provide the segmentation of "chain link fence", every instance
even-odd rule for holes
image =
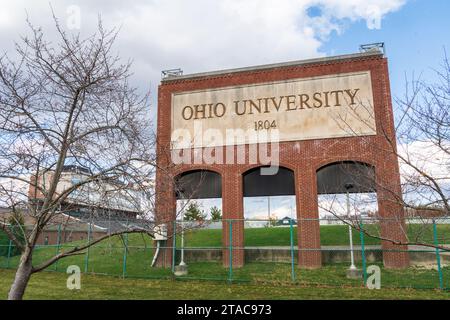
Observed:
[[[382,247],[381,232],[383,225],[399,222],[376,219],[363,219],[347,221],[336,218],[318,219],[308,219],[308,223],[312,222],[320,229],[320,245],[316,248],[305,248],[298,242],[302,237],[302,220],[285,218],[279,220],[175,221],[167,227],[167,239],[160,242],[158,259],[171,262],[163,267],[155,267],[156,242],[146,234],[127,234],[109,237],[76,255],[64,258],[48,267],[45,271],[66,272],[69,265],[77,265],[85,273],[138,278],[216,280],[231,282],[245,282],[317,286],[362,287],[373,280],[373,270],[380,269],[380,287],[439,289],[446,290],[450,289],[450,218],[407,219],[402,228],[411,245]],[[153,231],[154,222],[134,220],[96,220],[51,225],[44,230],[38,240],[33,256],[33,265],[37,266],[57,254],[88,243],[106,235],[138,225]],[[0,268],[13,269],[17,267],[21,254],[12,241],[0,232]],[[383,261],[384,255],[406,253],[409,259],[409,267],[401,269],[385,268]],[[301,268],[298,259],[305,253],[317,257],[321,264],[321,268]],[[176,275],[180,265],[187,265],[187,274]],[[356,271],[349,278],[349,269],[354,267]],[[32,226],[23,226],[29,231]]]

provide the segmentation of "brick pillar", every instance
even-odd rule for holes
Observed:
[[[395,241],[403,242],[407,241],[403,207],[401,203],[401,192],[400,179],[398,169],[398,165],[396,159],[391,155],[376,167],[378,189],[377,193],[378,205],[378,211],[381,219],[380,226],[381,237]],[[391,241],[382,241],[383,261],[385,267],[395,269],[409,267],[409,256],[406,245],[399,245],[395,244]]]
[[[320,247],[320,224],[318,218],[317,189],[316,178],[316,174],[312,167],[309,166],[303,167],[297,168],[295,173],[296,179],[295,183],[297,216],[298,224],[298,245],[299,253],[298,260],[299,267],[308,268],[320,268],[322,263]]]
[[[162,173],[157,169],[156,189],[155,190],[156,203],[155,222],[157,224],[167,224],[168,240],[166,241],[161,241],[160,244],[163,248],[161,248],[156,264],[157,267],[171,268],[172,264],[173,249],[171,248],[173,245],[174,220],[176,219],[176,199],[173,187],[173,179],[167,175]]]
[[[381,116],[381,120],[377,125],[378,130],[381,134],[380,144],[377,151],[381,155],[377,158],[376,167],[378,210],[381,220],[381,237],[397,241],[406,242],[406,232],[399,170],[398,159],[396,155],[396,144],[394,120],[392,107],[387,59],[384,59],[380,66],[380,84],[382,87],[385,108],[377,110]],[[398,250],[406,251],[408,246],[402,245],[396,245],[388,241],[382,241],[383,257],[384,266],[387,268],[404,268],[409,266],[409,256],[408,252],[398,252]]]
[[[242,267],[244,264],[244,258],[245,254],[244,247],[244,232],[243,209],[242,175],[237,170],[227,170],[227,172],[222,175],[222,202],[223,230],[223,252],[223,265],[228,268],[229,264],[229,240],[230,236],[229,219],[240,219],[232,221],[232,267]]]

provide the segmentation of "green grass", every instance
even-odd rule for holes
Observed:
[[[450,299],[450,292],[431,290],[395,289],[383,288],[379,290],[369,290],[365,288],[314,286],[306,286],[299,284],[283,284],[245,283],[229,284],[222,282],[200,281],[186,281],[135,279],[123,279],[118,277],[104,276],[82,275],[81,280],[81,290],[70,290],[66,288],[67,275],[62,273],[41,272],[32,276],[24,298],[29,299],[48,299],[52,300],[63,299],[171,299],[175,300],[188,299],[192,300],[209,299],[231,300],[236,299],[291,299],[295,300],[304,299]],[[0,299],[5,299],[15,273],[10,270],[0,270]]]
[[[232,269],[232,278],[238,282],[292,284],[292,280],[291,265],[284,263],[273,263],[251,262],[240,268]],[[333,265],[325,265],[318,269],[300,269],[295,265],[295,279],[294,283],[307,286],[346,286],[359,287],[363,286],[363,280],[351,280],[346,278],[346,271],[349,264],[335,264]],[[402,270],[391,270],[385,269],[378,263],[381,270],[382,286],[392,288],[414,288],[431,289],[439,287],[439,280],[437,271],[428,269],[421,267],[412,267]],[[229,269],[223,267],[221,263],[205,262],[197,262],[189,265],[189,275],[184,278],[200,278],[208,280],[215,279],[227,279],[229,275]],[[443,270],[444,285],[450,289],[450,268],[446,266]],[[357,267],[361,268],[360,263]]]
[[[117,236],[102,242],[91,247],[87,253],[68,257],[61,259],[56,263],[47,268],[48,271],[56,271],[65,272],[68,266],[73,265],[79,266],[82,272],[101,274],[118,275],[122,276],[124,273],[124,259],[126,255],[125,271],[128,276],[139,277],[170,278],[171,274],[170,269],[150,268],[154,253],[153,242],[150,237],[137,234],[130,234],[128,237],[128,247],[125,256],[125,249],[123,239]],[[37,266],[55,255],[58,250],[58,246],[37,246],[33,255],[33,265]],[[6,257],[0,257],[0,268],[14,268],[18,265],[20,256],[10,257],[9,262]],[[82,243],[81,241],[61,245],[59,252],[67,251],[73,247]]]
[[[128,250],[125,249],[123,237],[115,237],[98,244],[89,249],[89,253],[65,258],[48,268],[47,271],[58,271],[64,273],[69,265],[78,265],[82,272],[86,271],[91,274],[99,274],[121,276],[132,278],[173,279],[172,270],[165,268],[151,268],[151,262],[154,254],[153,241],[147,236],[133,234],[128,236]],[[280,284],[284,286],[292,286],[291,264],[286,263],[249,262],[242,268],[233,268],[231,275],[233,281],[269,285]],[[345,275],[348,264],[325,265],[318,270],[306,270],[295,268],[296,285],[307,286],[362,287],[362,280],[348,280]],[[437,288],[439,284],[437,271],[423,268],[412,267],[405,270],[386,270],[382,268],[382,286],[390,287]],[[259,228],[259,229],[245,229],[246,246],[260,246],[289,245],[289,228]],[[183,279],[221,280],[226,281],[230,276],[230,270],[223,267],[221,262],[189,262],[189,275]],[[187,231],[185,244],[189,247],[221,247],[222,230],[204,230]],[[323,245],[346,245],[348,236],[347,225],[321,226],[321,240]],[[33,256],[33,264],[36,266],[53,256],[59,251],[65,251],[82,241],[63,245],[59,248],[55,246],[43,246],[37,247]],[[8,260],[0,255],[0,268],[15,268],[19,261],[19,256],[12,257]],[[450,267],[443,267],[444,287],[450,288]],[[448,232],[448,225],[440,226],[440,233]],[[367,239],[366,244],[375,244],[375,239]],[[355,234],[354,242],[359,244],[359,234]]]
[[[244,235],[245,246],[290,246],[290,227],[272,227],[270,228],[245,228]],[[199,229],[186,232],[185,243],[186,247],[222,247],[222,229]],[[348,225],[321,225],[320,230],[321,246],[335,246],[348,245]],[[433,236],[432,225],[417,225],[411,224],[407,226],[407,232],[411,239],[420,234],[420,240],[431,243],[433,242]],[[441,244],[450,241],[450,225],[446,225],[442,224],[437,226],[437,230]],[[380,233],[378,225],[373,224],[364,226],[370,234],[379,235]],[[379,245],[381,240],[365,236],[365,245]],[[353,235],[353,244],[360,244],[360,235],[358,231],[354,230]],[[297,227],[293,228],[295,246],[297,244]],[[177,242],[180,246],[179,238]]]
[[[246,228],[244,231],[244,240],[245,246],[290,246],[290,227],[268,227],[266,228]],[[222,247],[222,229],[199,229],[186,232],[185,237],[185,245],[188,247]],[[343,225],[326,225],[320,227],[321,245],[348,245],[348,227]],[[353,240],[355,244],[360,244],[360,236],[358,232],[353,232]],[[365,244],[380,244],[379,239],[367,238]],[[297,227],[293,227],[294,239],[294,244],[297,245]],[[180,242],[178,238],[177,245],[179,246]]]
[[[62,259],[56,264],[49,267],[46,271],[54,271],[65,272],[69,265],[78,265],[82,272],[87,271],[87,273],[120,276],[135,278],[173,279],[170,268],[152,268],[151,263],[154,251],[150,240],[139,235],[130,235],[128,241],[129,246],[126,256],[126,261],[124,265],[125,251],[121,238],[117,237],[92,247],[89,252],[89,257],[85,254]],[[181,278],[187,279],[228,281],[231,275],[232,281],[254,283],[292,285],[291,263],[284,263],[252,262],[247,263],[241,268],[233,268],[230,274],[229,268],[224,268],[221,262],[189,262],[189,275]],[[324,285],[339,287],[343,286],[362,287],[362,280],[350,280],[346,278],[347,263],[342,264],[325,265],[319,269],[312,270],[300,269],[295,264],[295,283],[299,285],[312,286],[320,286]],[[386,270],[380,265],[382,272],[382,286],[389,287],[435,288],[439,286],[438,274],[436,270],[414,267],[403,270]],[[37,265],[54,255],[57,247],[39,247],[33,255],[33,264]],[[450,267],[443,267],[444,286],[450,288]],[[10,258],[9,265],[10,269],[18,265],[19,256]],[[0,267],[6,268],[4,257],[0,257]],[[60,250],[66,250],[70,247],[66,245]],[[357,261],[358,266],[361,267],[361,262]]]

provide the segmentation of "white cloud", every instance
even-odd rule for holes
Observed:
[[[320,50],[322,44],[333,31],[341,32],[346,21],[366,20],[369,28],[380,27],[380,21],[385,15],[398,9],[404,4],[405,0],[281,0],[276,2],[265,0],[223,0],[219,1],[201,0],[186,1],[182,0],[93,1],[83,0],[52,1],[52,5],[63,26],[77,22],[73,5],[79,6],[81,15],[79,20],[82,33],[89,34],[94,30],[99,12],[107,27],[122,26],[117,48],[124,58],[134,58],[135,83],[143,90],[151,89],[154,103],[161,70],[180,66],[186,73],[315,57],[325,55]],[[55,39],[48,0],[18,0],[14,1],[0,0],[0,38],[3,49],[13,49],[13,40],[18,40],[19,34],[25,34],[25,10],[33,22],[42,26],[50,37]],[[308,13],[308,8],[317,7],[320,14],[311,17]]]
[[[386,14],[393,12],[401,8],[406,2],[406,0],[348,0],[344,1],[338,0],[323,0],[319,1],[325,9],[326,16],[340,20],[343,19],[349,19],[352,21],[365,20],[366,24],[369,29],[381,29],[381,21]]]
[[[411,166],[413,166],[433,177],[436,179],[441,181],[450,179],[450,155],[431,141],[416,141],[408,144],[403,144],[398,147],[398,151],[401,157],[407,161],[399,160],[401,174],[403,178],[419,176],[419,172]],[[449,150],[449,145],[444,147]]]
[[[17,205],[20,201],[22,204],[27,201],[27,197],[29,185],[25,182],[21,180],[5,178],[0,178],[0,207],[10,207],[13,205]],[[20,179],[28,180],[30,176],[21,175],[23,176],[19,176]]]
[[[403,196],[406,201],[411,201],[416,203],[431,204],[436,201],[442,202],[442,196],[436,192],[433,184],[429,179],[422,177],[421,172],[425,173],[432,178],[432,180],[438,184],[445,198],[448,199],[450,194],[450,154],[430,141],[416,141],[408,144],[402,144],[398,146],[398,152],[405,161],[399,159],[400,170],[403,186]],[[444,143],[443,147],[448,150],[449,146]]]

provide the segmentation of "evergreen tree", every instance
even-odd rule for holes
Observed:
[[[14,211],[8,220],[8,224],[10,225],[10,229],[16,238],[18,240],[24,245],[25,245],[25,241],[24,234],[25,230],[24,219],[23,214],[19,211]],[[14,245],[13,245],[11,250],[10,255],[13,256],[21,254],[21,252],[19,248]]]
[[[184,214],[184,220],[187,221],[200,221],[205,220],[206,216],[206,215],[202,209],[201,211],[199,204],[195,202],[190,202]]]
[[[222,218],[222,213],[220,209],[218,207],[214,206],[213,206],[210,211],[211,216],[211,220],[214,221],[220,221]]]

